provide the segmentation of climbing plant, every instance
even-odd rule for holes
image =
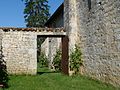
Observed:
[[[60,71],[61,69],[61,54],[62,54],[61,50],[57,50],[55,55],[53,59],[53,64],[55,68],[56,71]]]
[[[83,65],[83,60],[82,62],[81,56],[82,54],[79,46],[75,45],[75,47],[74,51],[71,52],[70,57],[70,69],[75,72],[76,75],[79,71],[80,67],[81,66]]]

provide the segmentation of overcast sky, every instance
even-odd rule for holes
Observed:
[[[0,0],[0,27],[25,27],[24,16],[23,12],[24,8],[24,3],[20,0]],[[64,0],[49,0],[50,9],[50,13],[53,14],[53,13],[63,1]]]

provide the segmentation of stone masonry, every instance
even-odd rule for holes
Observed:
[[[2,32],[2,48],[4,49],[2,49],[4,57],[4,59],[6,62],[7,70],[9,74],[34,74],[32,75],[36,74],[37,70],[37,61],[36,56],[37,56],[36,52],[37,46],[36,48],[37,43],[36,38],[37,38],[35,33],[29,32],[15,31],[13,31],[8,32]]]
[[[2,58],[2,31],[0,31],[0,61]]]
[[[70,49],[75,47],[73,46],[78,43],[74,41],[74,39],[80,41],[79,44],[81,48],[82,54],[82,58],[84,62],[84,74],[91,77],[96,78],[104,82],[107,82],[112,84],[116,86],[120,86],[120,0],[65,0],[64,10],[65,14],[64,13],[65,18],[64,22],[66,31],[68,31]]]
[[[3,48],[0,48],[0,55],[2,51],[2,55],[3,55],[2,59],[5,60],[8,73],[11,74],[28,74],[35,75],[37,72],[37,37],[38,35],[49,36],[59,36],[63,35],[63,36],[67,34],[63,31],[63,27],[62,29],[56,28],[58,29],[40,28],[0,28],[0,46]],[[58,31],[59,29],[59,33]],[[0,56],[1,58],[1,54]]]

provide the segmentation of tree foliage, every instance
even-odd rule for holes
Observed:
[[[24,12],[25,16],[24,16],[27,28],[28,27],[43,27],[45,23],[48,19],[50,15],[49,12],[48,0],[21,0],[25,2],[25,7]]]

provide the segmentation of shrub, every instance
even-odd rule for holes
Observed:
[[[74,51],[71,52],[70,57],[70,70],[73,70],[75,73],[76,75],[79,71],[80,66],[84,65],[83,64],[83,62],[81,58],[82,52],[81,54],[80,46],[79,48],[76,44],[75,47]]]
[[[38,56],[38,63],[40,67],[47,67],[48,65],[48,60],[45,54],[44,53],[40,53],[40,56]]]
[[[6,61],[2,60],[2,58],[0,58],[0,84],[4,85],[2,86],[4,87],[8,87],[8,80],[9,80],[6,68],[5,62]]]
[[[56,54],[53,59],[53,64],[56,71],[60,71],[61,69],[61,55],[62,53],[59,49],[58,51],[57,49]]]

